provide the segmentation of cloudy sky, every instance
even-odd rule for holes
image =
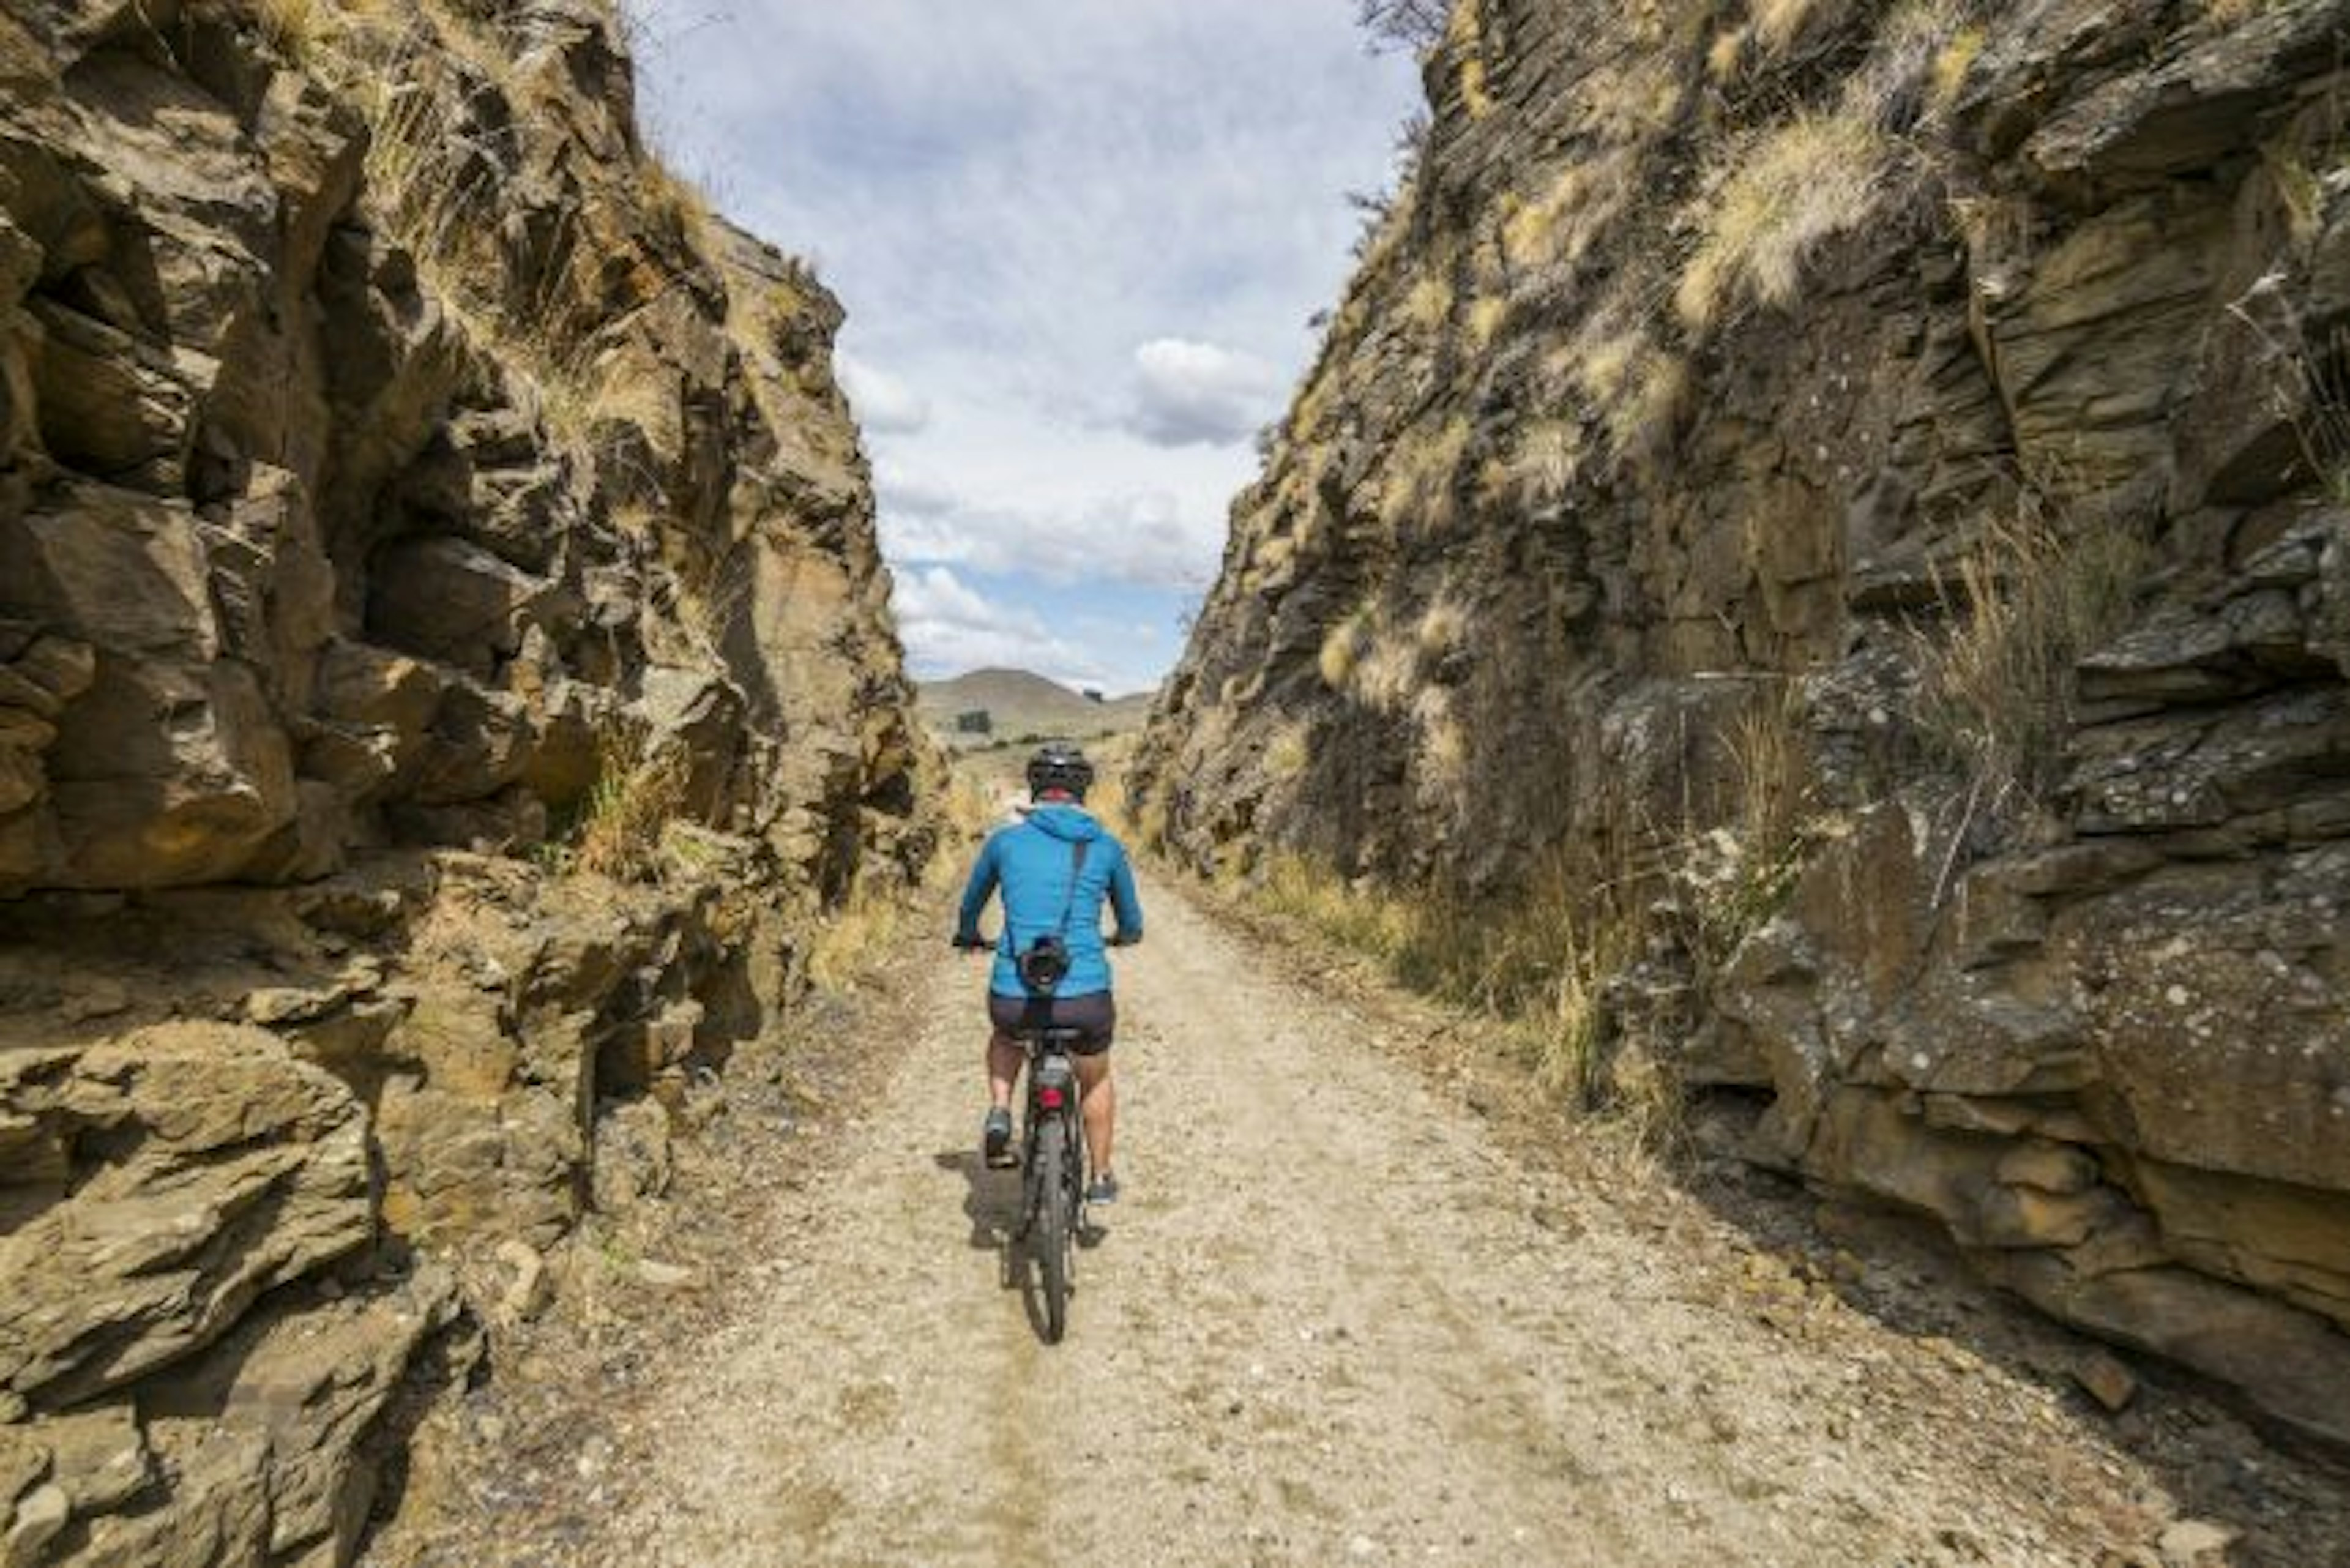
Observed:
[[[1214,577],[1230,497],[1254,472],[1253,432],[1282,409],[1315,344],[1305,318],[1336,300],[1358,220],[1345,193],[1388,183],[1394,130],[1419,99],[1410,62],[1365,52],[1350,0],[640,0],[639,54],[652,140],[737,221],[811,258],[850,310],[840,365],[877,464],[884,544],[896,574],[899,618],[918,676],[1005,663],[1121,692],[1154,684],[1180,654],[1179,618]]]

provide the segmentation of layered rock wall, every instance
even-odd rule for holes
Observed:
[[[1604,985],[1606,1039],[1760,1111],[1744,1154],[1936,1218],[1993,1273],[2056,1314],[2232,1381],[2303,1429],[2350,1438],[2350,854],[2349,512],[2345,511],[2350,179],[2341,109],[2350,13],[2334,0],[2033,0],[1903,4],[1463,0],[1426,65],[1434,121],[1414,177],[1378,231],[1256,484],[1238,504],[1226,562],[1146,745],[1147,813],[1201,867],[1245,873],[1269,846],[1492,921],[1539,876],[1585,889],[1588,914],[1644,923]]]
[[[931,846],[866,466],[830,362],[840,309],[801,265],[720,221],[641,144],[622,21],[596,0],[471,0],[353,6],[230,0],[16,0],[0,7],[0,1534],[8,1563],[337,1562],[355,1549],[400,1379],[504,1249],[553,1244],[588,1210],[660,1189],[670,1127],[710,1113],[712,1073],[791,998],[825,910],[903,884]]]

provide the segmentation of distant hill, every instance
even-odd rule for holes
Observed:
[[[918,682],[918,712],[929,728],[959,745],[986,744],[991,741],[1016,741],[1024,736],[1064,735],[1080,740],[1138,731],[1147,717],[1154,694],[1144,692],[1099,702],[1057,682],[1028,671],[986,668],[941,681]],[[953,730],[959,714],[983,711],[991,715],[992,735],[958,735]]]

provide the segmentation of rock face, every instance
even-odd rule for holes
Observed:
[[[2350,179],[2333,116],[2350,16],[2333,0],[2218,5],[2039,0],[1967,6],[1598,5],[1581,0],[1462,0],[1426,67],[1434,119],[1414,176],[1379,229],[1257,483],[1238,504],[1223,570],[1146,742],[1147,815],[1193,864],[1245,874],[1268,843],[1370,882],[1502,922],[1537,874],[1582,890],[1582,926],[1628,925],[1600,990],[1606,1045],[1755,1112],[1744,1155],[1935,1217],[1993,1274],[2055,1314],[2231,1382],[2303,1430],[2350,1439]]]
[[[498,1251],[535,1258],[595,1205],[640,1201],[665,1179],[671,1118],[704,1115],[712,1074],[796,992],[809,929],[832,906],[916,874],[931,848],[865,460],[830,365],[840,308],[800,265],[714,217],[642,147],[622,25],[599,0],[440,0],[401,6],[294,5],[262,0],[7,0],[0,5],[0,1542],[7,1563],[334,1563],[354,1552],[404,1378]]]

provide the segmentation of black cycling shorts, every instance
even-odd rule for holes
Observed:
[[[1081,1030],[1083,1037],[1074,1048],[1076,1054],[1091,1056],[1107,1050],[1113,1042],[1117,1012],[1111,992],[1104,992],[1072,997],[1006,997],[991,992],[988,999],[989,1018],[996,1030],[1008,1034],[1021,1029],[1048,1027]]]

